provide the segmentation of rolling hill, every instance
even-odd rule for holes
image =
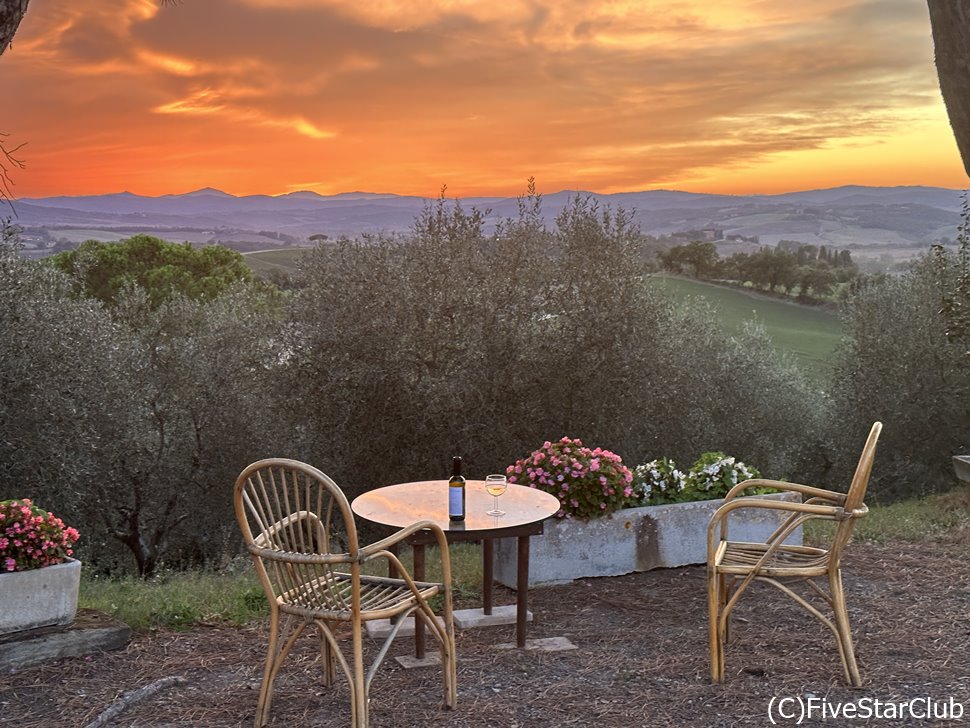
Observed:
[[[601,204],[633,210],[643,233],[659,236],[679,234],[713,240],[728,253],[789,239],[855,250],[853,255],[912,255],[941,238],[955,238],[961,207],[960,191],[928,187],[844,187],[770,195],[731,196],[660,190],[602,195],[565,190],[543,196],[543,213],[550,223],[574,195],[588,195]],[[148,197],[126,192],[94,196],[27,198],[16,201],[16,222],[24,229],[25,242],[39,253],[55,245],[68,246],[87,238],[113,239],[138,232],[150,232],[168,239],[223,243],[250,250],[273,246],[309,245],[309,235],[356,236],[365,233],[397,233],[409,230],[416,216],[432,199],[383,193],[354,192],[325,196],[306,190],[278,196],[254,195],[237,197],[208,187],[185,194]],[[491,226],[516,214],[517,198],[462,198],[461,205],[488,211],[486,221]]]

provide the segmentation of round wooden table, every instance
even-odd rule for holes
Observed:
[[[483,541],[483,573],[482,596],[484,614],[492,613],[493,539],[512,537],[518,538],[517,559],[516,642],[518,647],[525,647],[529,558],[529,537],[543,533],[542,522],[557,512],[561,507],[557,498],[543,491],[510,483],[505,493],[498,498],[498,508],[506,512],[504,516],[491,516],[486,513],[494,507],[494,498],[485,491],[485,480],[466,480],[466,517],[464,521],[450,521],[448,515],[448,480],[435,480],[404,483],[381,487],[358,496],[351,504],[353,512],[363,519],[391,528],[402,528],[422,520],[430,520],[442,528],[449,542],[462,541]],[[434,541],[427,531],[417,533],[408,540],[413,550],[415,580],[424,580],[424,546]],[[424,656],[423,633],[420,622],[416,620],[416,651],[419,658]]]

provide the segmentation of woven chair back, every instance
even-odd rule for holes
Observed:
[[[235,484],[235,509],[246,547],[254,557],[258,574],[268,595],[283,604],[307,608],[325,606],[336,612],[352,610],[359,595],[358,537],[350,506],[343,492],[328,476],[310,465],[290,459],[266,459],[252,464],[241,473]],[[355,588],[344,591],[325,588],[325,594],[304,593],[313,585],[331,585],[333,571],[351,572]]]
[[[865,507],[864,501],[873,465],[878,439],[882,429],[882,422],[875,422],[872,426],[857,466],[847,494],[844,509],[848,512],[854,512]],[[857,517],[843,519],[836,530],[832,549],[832,557],[837,560],[842,549],[850,539]]]

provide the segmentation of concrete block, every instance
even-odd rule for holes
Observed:
[[[485,615],[483,609],[471,609],[455,610],[453,614],[455,626],[459,629],[469,629],[492,626],[516,624],[517,618],[517,609],[516,605],[493,606],[492,615]],[[526,622],[532,621],[533,617],[532,612],[526,611]]]
[[[70,623],[76,614],[81,564],[78,560],[70,559],[62,563],[31,570],[0,573],[0,635],[52,625],[65,625]]]
[[[406,669],[411,669],[432,666],[437,666],[441,664],[440,657],[437,651],[432,652],[427,652],[425,657],[420,659],[412,655],[400,656],[393,659]]]
[[[529,650],[551,652],[574,650],[578,648],[565,637],[550,637],[526,640],[525,650]],[[517,649],[516,643],[502,643],[497,645],[495,649]]]
[[[970,486],[970,455],[959,455],[957,456],[953,456],[952,460],[955,473],[958,480]]]
[[[567,583],[577,578],[620,575],[660,568],[706,563],[707,528],[714,511],[723,503],[722,499],[623,509],[607,517],[585,521],[577,519],[551,519],[544,524],[544,534],[530,539],[529,587]],[[741,509],[730,514],[730,538],[741,541],[764,541],[787,516],[784,512],[762,509]],[[516,539],[496,540],[495,555],[495,579],[504,585],[516,588]],[[784,493],[755,497],[794,502],[801,501],[798,493]],[[800,528],[786,542],[800,545],[802,536]]]
[[[380,639],[386,638],[389,634],[393,625],[389,619],[382,619],[380,620],[372,620],[365,623],[365,629],[369,637]],[[412,615],[405,619],[405,623],[402,625],[397,633],[397,637],[408,636],[414,636],[414,616]],[[437,616],[435,618],[442,627],[444,627],[444,623],[441,617]]]

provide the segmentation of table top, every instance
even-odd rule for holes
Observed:
[[[396,484],[375,489],[356,497],[350,506],[356,515],[369,521],[400,529],[421,520],[431,520],[447,533],[472,532],[501,531],[540,522],[556,513],[561,508],[558,499],[549,493],[528,487],[510,483],[505,493],[498,498],[498,508],[506,512],[504,516],[491,516],[486,513],[494,507],[493,497],[485,491],[485,480],[466,480],[466,519],[460,522],[450,521],[448,517],[448,480],[436,480]]]

